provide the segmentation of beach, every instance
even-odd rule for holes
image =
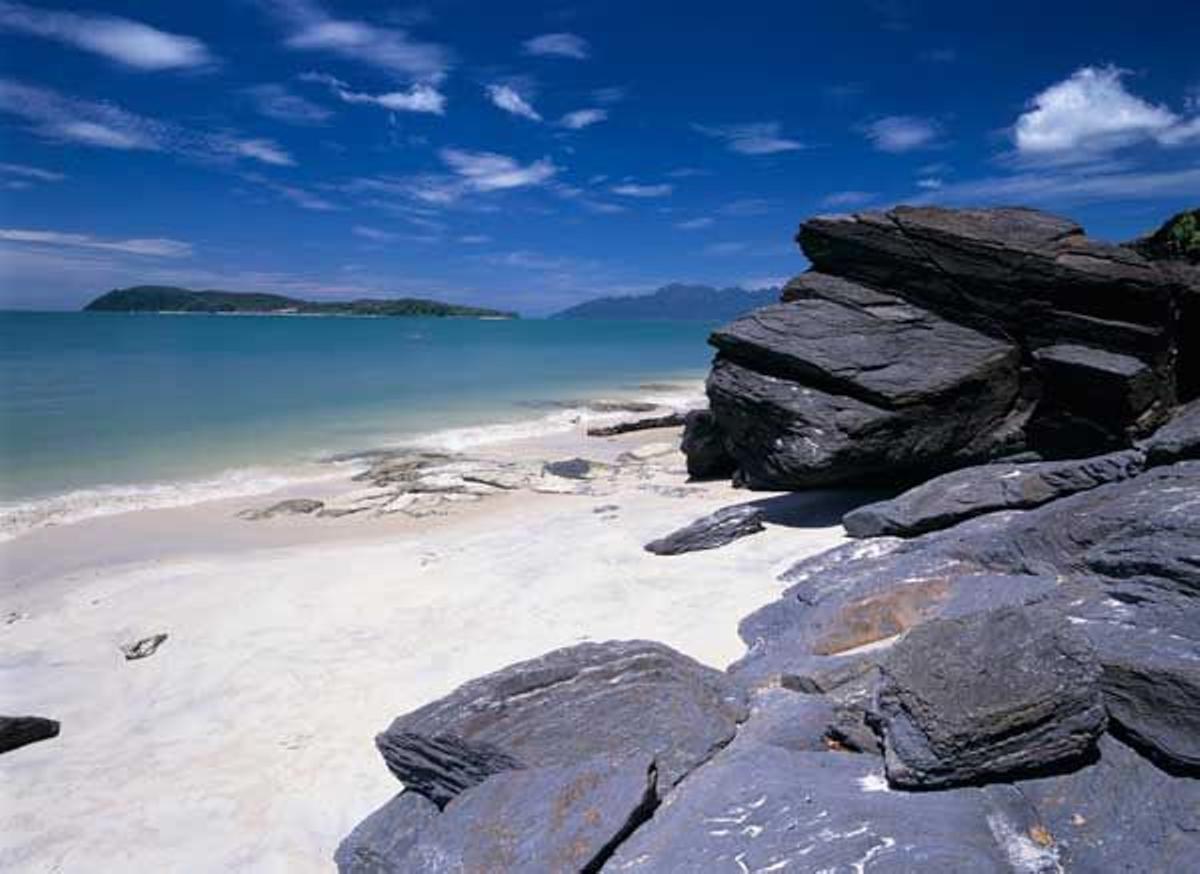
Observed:
[[[595,463],[596,477],[579,481],[542,474],[532,486],[447,504],[428,515],[356,513],[335,518],[287,514],[250,522],[237,514],[287,498],[316,495],[331,504],[363,487],[345,477],[291,486],[274,494],[109,515],[28,532],[0,546],[4,578],[2,713],[38,713],[62,721],[61,736],[0,758],[0,776],[13,800],[0,816],[0,867],[12,871],[66,872],[107,870],[328,871],[336,844],[359,820],[402,788],[383,766],[371,738],[393,718],[505,664],[584,640],[653,638],[718,668],[742,655],[737,620],[778,595],[777,575],[794,561],[842,542],[840,515],[855,499],[852,493],[815,492],[786,496],[734,490],[727,481],[688,483],[677,428],[660,428],[608,438],[587,437],[582,420],[569,430],[480,447],[473,454],[536,471],[546,461],[583,457]],[[668,557],[645,553],[642,545],[722,506],[754,500],[769,507],[767,530],[718,550]],[[151,657],[127,662],[120,646],[162,632],[170,636]]]

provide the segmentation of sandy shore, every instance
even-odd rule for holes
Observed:
[[[625,465],[597,494],[512,492],[454,508],[445,516],[236,519],[246,500],[112,516],[33,532],[0,546],[3,600],[0,713],[45,715],[62,721],[61,736],[0,757],[6,800],[0,813],[0,870],[39,872],[156,871],[328,871],[337,841],[361,818],[400,789],[373,749],[372,736],[395,716],[507,663],[586,639],[654,638],[718,667],[742,654],[735,627],[742,616],[778,595],[776,575],[793,561],[841,542],[840,514],[855,497],[829,493],[782,497],[734,491],[727,483],[687,484],[681,454],[671,452]],[[766,532],[715,551],[672,557],[650,556],[641,545],[720,506],[748,500],[767,500],[773,521]],[[534,462],[577,455],[610,463],[629,448],[678,440],[677,430],[659,429],[603,440],[572,433],[488,449],[507,458]],[[161,631],[170,637],[153,657],[127,663],[118,646]]]

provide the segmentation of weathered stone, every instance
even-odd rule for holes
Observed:
[[[1200,458],[1200,400],[1196,400],[1178,409],[1170,420],[1141,444],[1146,451],[1148,463],[1153,466],[1168,464],[1182,460]]]
[[[261,510],[246,510],[238,513],[239,518],[254,521],[270,518],[281,515],[303,515],[316,513],[324,507],[324,502],[319,500],[302,498],[282,500]]]
[[[646,551],[660,555],[675,555],[695,551],[719,548],[743,537],[764,531],[765,510],[753,505],[737,505],[721,509],[661,538],[645,545]]]
[[[168,638],[168,633],[159,633],[130,643],[121,645],[120,649],[126,660],[139,660],[153,655],[157,650]]]
[[[60,725],[58,721],[36,716],[22,716],[16,717],[0,716],[0,753],[5,753],[30,744],[55,737],[59,734]]]
[[[593,477],[598,473],[599,465],[586,459],[576,457],[571,459],[547,462],[543,466],[543,472],[558,477],[570,479],[588,479]]]
[[[735,468],[735,462],[725,449],[721,432],[710,410],[694,410],[686,414],[681,449],[687,459],[687,469],[690,476],[696,479],[718,478],[732,474]]]
[[[972,517],[1001,510],[1032,508],[1071,494],[1129,478],[1141,472],[1144,464],[1142,454],[1134,449],[1092,458],[1023,464],[998,463],[962,469],[934,478],[892,499],[858,508],[843,516],[843,523],[848,534],[854,537],[893,535],[907,537],[947,527]]]
[[[617,757],[645,754],[656,758],[660,784],[669,787],[727,742],[746,713],[746,693],[735,681],[658,643],[634,641],[584,644],[556,651],[469,682],[444,698],[398,718],[375,740],[388,766],[401,782],[442,806],[466,788],[501,770],[576,763],[598,755]]]
[[[537,872],[597,872],[622,840],[649,817],[658,803],[654,761],[641,755],[623,761],[600,757],[573,764],[516,770],[497,775],[458,796],[420,833],[401,870],[415,874],[441,874],[449,871],[530,874]]]
[[[890,782],[898,786],[930,788],[1003,778],[1069,762],[1088,753],[1106,724],[1100,689],[1101,670],[1090,642],[1056,611],[1027,607],[1006,608],[956,619],[930,621],[914,629],[889,652],[877,701]]]
[[[595,437],[608,437],[637,431],[682,426],[685,422],[685,415],[676,411],[664,415],[617,423],[606,426],[596,426],[587,429],[587,435]],[[655,408],[651,404],[651,409]]]
[[[439,812],[438,806],[416,792],[403,791],[366,818],[340,843],[334,857],[340,874],[407,874],[410,870],[406,858],[422,832],[432,824]]]

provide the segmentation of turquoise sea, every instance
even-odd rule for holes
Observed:
[[[260,492],[329,467],[313,463],[336,453],[409,443],[464,447],[510,436],[569,427],[573,408],[593,399],[670,393],[665,387],[645,384],[701,379],[711,354],[704,341],[712,325],[701,323],[110,314],[106,313],[0,313],[0,534],[47,520],[59,521],[139,506],[163,506],[229,494]]]

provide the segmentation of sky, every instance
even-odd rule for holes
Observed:
[[[1146,10],[1123,2],[920,3],[903,0],[844,0],[838,3],[623,2],[433,2],[417,5],[341,0],[210,0],[204,3],[97,2],[70,6],[0,0],[0,308],[73,309],[110,288],[148,283],[289,294],[319,299],[416,295],[542,315],[599,295],[644,293],[672,281],[757,287],[779,284],[807,266],[792,237],[804,217],[911,203],[1035,206],[1075,217],[1095,236],[1119,241],[1151,229],[1173,212],[1200,203],[1200,3],[1159,1]]]

